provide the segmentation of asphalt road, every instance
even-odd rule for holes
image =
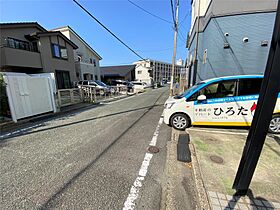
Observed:
[[[59,118],[46,121],[40,126],[17,136],[0,141],[1,166],[0,171],[0,178],[1,198],[0,209],[104,209],[109,210],[122,209],[131,191],[133,184],[138,176],[139,172],[163,110],[163,104],[169,95],[166,87],[149,91],[143,94],[106,104]],[[161,183],[164,178],[164,168],[166,160],[166,146],[171,134],[170,128],[162,124],[159,130],[157,145],[160,149],[159,153],[154,154],[147,169],[147,173],[145,177],[137,191],[138,196],[134,203],[136,209],[155,210],[160,208],[162,189]]]

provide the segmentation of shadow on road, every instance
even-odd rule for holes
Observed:
[[[14,135],[11,135],[7,137],[0,140],[0,145],[7,141],[8,140],[14,137],[19,136],[23,136],[27,135],[41,132],[55,129],[69,126],[81,123],[83,123],[100,119],[113,116],[122,114],[126,113],[133,112],[145,109],[150,109],[154,107],[161,106],[163,106],[163,104],[157,104],[159,105],[155,105],[143,107],[140,108],[123,111],[110,114],[97,117],[90,118],[78,121],[65,124],[51,127],[49,128],[44,128],[39,130],[31,131],[20,132]],[[71,115],[67,116],[70,117]],[[44,126],[43,124],[42,126]]]
[[[268,134],[268,136],[272,138],[280,145],[280,137],[273,134]]]
[[[51,196],[45,203],[41,204],[39,208],[40,210],[51,209],[55,208],[56,203],[55,200],[59,198],[59,196],[73,184],[81,175],[95,164],[104,154],[108,152],[110,148],[116,144],[118,140],[119,140],[132,128],[152,109],[157,106],[162,106],[162,104],[156,105],[156,104],[159,99],[163,94],[161,94],[157,99],[152,106],[144,107],[127,111],[115,113],[113,114],[102,116],[97,119],[102,118],[110,116],[124,113],[131,112],[143,109],[147,109],[145,112],[126,129],[116,138],[94,159],[83,168],[71,177],[58,191],[54,192]],[[85,120],[85,122],[92,120],[97,118],[93,118]]]

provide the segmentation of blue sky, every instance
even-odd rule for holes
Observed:
[[[114,65],[129,64],[139,59],[132,53],[122,45],[83,11],[71,0],[0,0],[0,22],[23,22],[36,21],[48,30],[62,26],[69,25],[100,54],[103,59],[100,65]],[[145,58],[149,58],[167,62],[171,62],[173,50],[173,34],[172,25],[153,17],[136,7],[126,0],[77,0],[97,18],[127,44]],[[190,0],[180,0],[179,20],[180,26],[178,40],[177,59],[181,58],[185,60],[187,55],[187,50],[185,47],[186,36],[190,26]],[[170,21],[172,21],[170,2],[169,0],[131,0],[150,12]]]

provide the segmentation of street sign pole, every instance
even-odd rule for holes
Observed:
[[[268,59],[263,81],[261,88],[257,106],[250,130],[248,135],[239,166],[233,185],[233,189],[236,189],[238,194],[246,194],[248,190],[255,170],[263,147],[269,126],[277,99],[280,89],[280,32],[280,3],[278,6],[274,28]]]

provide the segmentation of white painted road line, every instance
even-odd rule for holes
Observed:
[[[23,132],[28,131],[26,130],[31,130],[31,129],[39,127],[43,125],[44,124],[38,124],[28,127],[17,130],[12,132],[8,133],[5,134],[0,136],[0,139],[13,135]]]
[[[163,122],[163,118],[161,117],[155,131],[151,141],[149,145],[151,146],[155,146],[156,144],[159,133],[160,126],[161,126]]]
[[[209,130],[202,129],[192,128],[188,128],[187,131],[189,130],[192,131],[204,132],[213,133],[225,134],[236,135],[246,135],[247,137],[248,133],[249,132],[244,133],[246,132],[243,133],[239,132],[229,132],[225,131]]]
[[[135,202],[139,195],[139,192],[142,186],[142,184],[147,174],[150,162],[153,156],[153,154],[147,152],[145,155],[145,156],[139,171],[138,176],[135,180],[130,190],[130,192],[124,204],[123,210],[133,210],[135,207]],[[157,140],[159,133],[160,126],[161,126],[163,122],[163,118],[161,117],[156,128],[151,141],[149,145],[151,146],[155,146],[157,142]]]
[[[130,99],[136,96],[137,95],[133,95],[133,96],[126,97],[122,99],[116,99],[115,101],[109,102],[102,102],[99,104],[106,104],[104,105],[112,104],[122,101],[129,99]]]

